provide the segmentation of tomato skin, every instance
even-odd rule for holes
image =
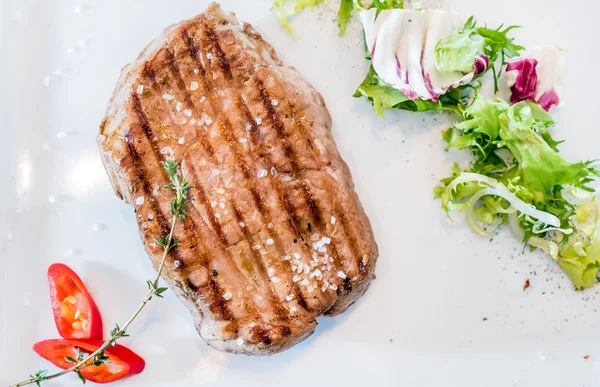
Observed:
[[[66,339],[102,339],[102,321],[100,313],[96,304],[82,281],[78,275],[66,265],[57,263],[50,266],[48,270],[48,278],[51,302],[55,323],[60,336]]]
[[[109,383],[142,372],[145,367],[145,362],[142,358],[126,347],[118,344],[115,346],[109,346],[105,351],[105,355],[109,356],[109,363],[99,366],[89,366],[81,369],[82,375],[89,381],[96,383]],[[75,350],[79,349],[89,354],[97,350],[104,342],[100,340],[78,340],[53,339],[41,341],[33,345],[33,350],[45,359],[62,369],[68,369],[74,365],[66,361],[65,356],[75,358]]]

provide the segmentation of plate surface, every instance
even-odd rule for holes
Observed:
[[[306,386],[359,386],[591,386],[600,384],[600,337],[595,330],[600,324],[598,289],[577,293],[549,257],[527,251],[505,231],[491,240],[474,236],[458,217],[454,224],[447,221],[431,192],[437,181],[448,174],[453,161],[466,159],[461,153],[444,153],[440,133],[451,121],[447,116],[388,112],[385,122],[377,117],[368,103],[351,97],[366,72],[360,29],[356,20],[342,40],[337,35],[333,6],[301,14],[292,23],[301,39],[295,40],[283,33],[267,0],[229,0],[221,5],[254,25],[275,48],[286,63],[294,66],[323,94],[333,117],[335,139],[352,171],[359,196],[372,222],[381,253],[376,279],[364,298],[338,319],[320,319],[316,334],[290,351],[265,359],[224,354],[207,347],[196,333],[186,310],[172,295],[152,303],[131,328],[127,344],[148,360],[144,373],[114,386]],[[122,66],[132,61],[145,46],[167,26],[204,11],[206,0],[80,1],[3,0],[0,4],[0,134],[0,386],[20,380],[37,369],[50,366],[30,351],[31,343],[57,336],[49,304],[45,273],[50,262],[65,261],[85,279],[103,314],[106,331],[126,319],[146,293],[144,282],[154,274],[140,243],[132,210],[114,196],[96,150],[95,135]],[[588,76],[600,59],[592,38],[596,35],[598,5],[590,1],[586,8],[566,6],[559,0],[506,0],[502,2],[456,0],[435,2],[496,26],[502,23],[526,26],[515,34],[524,46],[555,44],[568,49],[570,66],[567,76],[567,106],[558,112],[555,136],[568,140],[561,149],[568,160],[600,158],[600,135],[595,121],[598,78]],[[46,385],[51,386],[80,385],[73,375]],[[532,288],[522,291],[525,279],[530,279]]]

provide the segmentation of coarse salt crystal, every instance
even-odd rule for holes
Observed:
[[[268,223],[268,226],[266,226],[270,229],[273,229],[273,223],[269,222],[271,223]]]
[[[238,338],[236,342],[237,346],[242,346],[244,344],[244,340],[242,338]]]
[[[243,144],[247,142],[247,139],[245,138],[241,138],[240,137],[239,142]]]
[[[193,70],[194,74],[198,74],[199,72],[199,70],[200,69],[196,68]]]
[[[272,268],[268,268],[267,273],[268,271],[268,275],[269,277],[273,276],[274,272],[275,272],[274,268],[270,267]]]
[[[177,102],[176,106],[176,110],[179,112],[180,111],[182,107],[182,103],[181,102]]]
[[[273,283],[279,283],[280,281],[281,280],[277,277],[272,277],[272,279],[271,279]]]
[[[267,176],[268,173],[267,170],[263,169],[260,169],[257,174],[258,179],[259,178],[262,178],[266,176]]]
[[[292,294],[287,295],[285,298],[287,301],[290,301],[294,299],[294,295]]]
[[[224,209],[225,208],[225,204],[222,202],[220,202],[219,205],[220,208]]]
[[[291,312],[296,312],[297,311],[297,307],[296,306],[292,306],[290,309]]]
[[[241,227],[245,227],[245,223],[243,222],[239,222],[239,226]]]
[[[213,57],[212,52],[211,54],[210,52],[206,54],[206,56],[208,59],[212,59]]]
[[[222,218],[221,217],[221,214],[219,213],[215,213],[215,217],[218,219]]]
[[[283,175],[281,178],[281,180],[287,182],[292,180],[291,177],[292,176],[287,175]]]
[[[137,93],[141,95],[142,94],[143,94],[144,85],[138,85],[137,89]]]
[[[169,101],[174,99],[174,96],[169,94],[163,94],[162,98],[165,100]]]
[[[186,109],[185,108],[184,113],[187,117],[190,117],[192,113],[193,112],[189,109]]]
[[[225,95],[224,91],[223,90],[219,90],[217,93],[220,97],[224,97]]]
[[[172,156],[174,153],[171,147],[163,147],[165,148],[161,149],[160,153],[164,155],[168,155]]]
[[[338,289],[337,285],[333,284],[328,287],[332,290],[335,291]]]
[[[217,203],[216,201],[212,201],[211,204],[212,207],[214,207],[218,204]]]
[[[337,273],[338,277],[339,277],[343,279],[346,279],[347,277],[345,273],[342,271],[340,271]]]
[[[265,243],[268,245],[272,245],[274,242],[272,238],[268,238],[270,239],[267,239]]]
[[[190,86],[190,90],[192,90],[193,91],[198,89],[198,83],[194,81],[192,82],[191,82]],[[197,73],[196,71],[199,69],[195,69],[195,73]]]
[[[274,98],[271,102],[272,106],[277,106],[279,102],[275,99]]]
[[[293,253],[293,254],[296,259],[300,259],[301,255],[298,253]]]
[[[145,198],[144,196],[139,196],[141,197],[136,198],[135,202],[137,205],[141,205],[144,204]]]
[[[254,250],[259,250],[261,247],[261,245],[255,245],[251,248]]]
[[[323,253],[324,253],[328,250],[323,246],[319,248],[318,251],[318,252]]]
[[[283,261],[287,261],[291,260],[291,257],[288,255],[286,255],[282,257],[282,259]]]
[[[308,279],[304,279],[300,284],[304,286],[310,285],[308,284],[310,283]]]
[[[180,120],[180,125],[185,125],[187,123],[187,119],[184,118]]]
[[[336,219],[333,215],[331,218],[331,224],[335,224],[336,223]]]
[[[218,194],[224,194],[225,192],[226,191],[222,188],[218,188],[217,191]]]
[[[328,283],[324,283],[321,288],[321,291],[324,292],[326,291],[328,287]]]
[[[327,237],[323,237],[322,240],[325,244],[330,244],[331,240],[331,239]]]
[[[255,120],[255,121],[257,125],[261,125],[262,123],[262,119],[261,117],[257,117]]]
[[[179,137],[178,143],[182,145],[185,143],[185,137],[181,137],[180,139]]]
[[[213,122],[211,118],[207,118],[206,120],[206,124],[209,125]]]
[[[196,121],[193,117],[190,121],[190,124],[193,125],[197,122]]]
[[[230,300],[232,297],[233,296],[231,292],[227,291],[223,296],[224,299],[226,300]]]
[[[201,103],[203,103],[206,99],[206,97],[204,96],[202,96],[199,101]]]
[[[211,173],[212,173],[213,176],[216,176],[220,174],[220,171],[217,169],[212,169]]]
[[[272,167],[270,170],[272,176],[277,176],[277,171],[275,167]]]

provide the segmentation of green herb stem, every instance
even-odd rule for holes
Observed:
[[[75,371],[84,384],[87,381],[81,373],[81,369],[91,366],[97,366],[109,362],[109,357],[106,357],[104,353],[110,346],[116,345],[117,340],[129,336],[126,331],[129,327],[145,307],[150,300],[155,296],[162,298],[162,294],[168,288],[159,288],[158,284],[165,265],[168,254],[171,249],[179,245],[174,236],[175,227],[178,219],[184,219],[187,214],[185,210],[187,206],[187,191],[191,188],[188,184],[186,179],[177,173],[178,163],[170,161],[162,163],[169,176],[172,183],[162,188],[172,189],[176,192],[176,196],[171,203],[171,207],[172,219],[168,236],[162,239],[155,238],[164,249],[161,261],[157,270],[157,273],[153,281],[148,281],[149,291],[145,298],[133,314],[122,327],[117,326],[111,333],[110,338],[103,343],[96,351],[84,357],[78,356],[77,360],[69,358],[67,361],[75,363],[71,368],[47,376],[47,370],[42,370],[38,371],[28,379],[19,383],[12,385],[8,387],[19,387],[34,384],[40,386],[41,382],[51,380]]]

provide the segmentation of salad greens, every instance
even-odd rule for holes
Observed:
[[[377,12],[388,9],[400,9],[404,7],[404,0],[372,0],[368,6],[362,4],[362,0],[341,0],[338,15],[339,36],[343,36],[352,17],[355,11],[360,11],[370,9],[377,9]],[[323,4],[328,3],[328,0],[275,0],[272,9],[276,11],[280,24],[288,33],[294,37],[296,36],[288,21],[288,17],[297,13],[308,7],[312,9],[316,6]]]
[[[563,159],[556,151],[557,142],[548,135],[548,128],[555,123],[541,106],[534,102],[523,102],[511,105],[499,99],[489,100],[478,94],[471,105],[460,114],[464,121],[456,124],[442,135],[450,148],[471,150],[476,158],[474,164],[465,170],[460,170],[456,165],[452,177],[442,180],[443,186],[436,189],[436,196],[440,197],[445,211],[467,210],[467,222],[478,234],[489,235],[504,224],[510,223],[513,230],[524,242],[548,251],[558,262],[578,289],[593,287],[600,262],[600,242],[596,241],[595,231],[598,211],[592,207],[593,190],[587,185],[600,175],[590,162],[571,163]],[[593,217],[593,233],[589,231],[587,217],[564,190],[577,190],[580,196],[586,194],[590,197],[585,208]]]
[[[413,100],[407,97],[401,92],[383,81],[377,74],[372,65],[367,76],[355,93],[353,97],[359,97],[364,96],[373,102],[374,109],[381,118],[384,118],[383,110],[394,108],[415,112],[440,111],[452,111],[459,114],[461,107],[468,102],[477,86],[477,84],[469,84],[450,90],[439,98],[437,102],[419,99]]]
[[[469,84],[451,88],[435,102],[428,100],[412,100],[381,79],[372,67],[354,95],[356,97],[365,97],[372,101],[377,114],[383,117],[383,110],[394,108],[416,112],[451,110],[457,112],[460,106],[468,106],[468,99],[474,89],[478,89],[480,84],[476,81],[492,69],[494,80],[497,89],[498,80],[507,59],[517,56],[523,47],[515,44],[513,38],[509,38],[507,34],[517,26],[499,28],[494,30],[483,27],[477,27],[472,16],[462,28],[456,30],[448,36],[441,39],[435,47],[436,67],[441,71],[452,71],[471,72],[475,70],[473,79]],[[369,52],[367,59],[372,60]],[[495,63],[501,58],[500,65]]]
[[[289,23],[287,19],[290,15],[297,13],[308,7],[314,8],[316,6],[321,4],[326,3],[327,0],[275,0],[273,5],[271,9],[276,11],[280,25],[285,28],[285,29],[291,36],[296,37],[296,35]]]
[[[436,48],[436,58],[439,69],[456,70],[467,72],[472,71],[472,59],[480,54],[484,54],[489,60],[492,65],[495,87],[495,93],[498,92],[498,81],[503,69],[507,64],[507,60],[511,58],[517,57],[524,47],[514,43],[514,38],[509,38],[507,34],[520,26],[510,26],[503,29],[503,25],[495,29],[489,29],[485,27],[478,27],[475,19],[471,16],[465,24],[463,28],[457,30],[447,37],[440,40]],[[499,58],[501,60],[497,69],[495,65]]]
[[[435,48],[436,68],[441,71],[459,71],[464,73],[468,73],[474,70],[475,64],[473,59],[479,55],[483,54],[485,42],[482,38],[474,39],[471,36],[476,35],[476,31],[474,27],[474,23],[471,18],[463,28],[456,30],[448,36],[440,39]]]

